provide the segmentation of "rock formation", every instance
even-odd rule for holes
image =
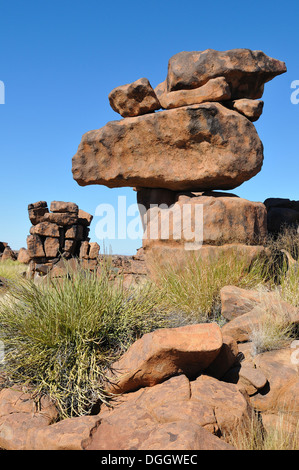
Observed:
[[[30,275],[34,275],[35,272],[46,274],[55,267],[56,269],[63,267],[62,259],[67,261],[71,258],[82,258],[87,266],[96,266],[100,248],[97,243],[89,243],[89,227],[92,220],[93,216],[81,210],[75,203],[59,201],[52,201],[49,211],[46,201],[39,201],[28,206],[29,217],[32,224],[30,230],[30,234],[27,238],[27,253],[30,259]]]
[[[111,188],[129,186],[136,188],[138,201],[145,231],[143,246],[146,256],[155,250],[160,256],[182,254],[182,249],[195,250],[202,246],[201,255],[219,252],[220,245],[226,249],[237,249],[248,253],[250,259],[260,252],[267,232],[267,213],[264,205],[214,191],[234,189],[257,174],[261,170],[263,162],[263,147],[253,123],[260,117],[264,104],[261,100],[265,83],[286,71],[285,63],[269,57],[261,51],[238,49],[222,52],[210,50],[196,52],[182,52],[173,56],[169,61],[166,80],[153,89],[147,79],[143,78],[132,83],[115,88],[108,97],[113,109],[126,119],[107,123],[102,129],[87,132],[83,137],[73,161],[73,176],[79,185],[102,184]],[[191,217],[188,229],[193,233],[187,238],[183,222]],[[158,226],[153,237],[148,233],[158,221]]]

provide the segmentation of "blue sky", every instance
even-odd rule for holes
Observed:
[[[0,240],[8,242],[14,250],[26,245],[26,237],[30,228],[27,209],[29,203],[44,200],[49,203],[53,200],[74,201],[81,208],[93,214],[100,203],[110,203],[116,206],[118,196],[127,196],[128,205],[136,203],[136,193],[130,188],[111,189],[101,186],[80,187],[72,178],[71,162],[84,132],[102,127],[109,121],[122,118],[109,107],[108,93],[117,86],[146,76],[154,87],[165,79],[169,57],[181,51],[203,50],[210,48],[221,50],[244,48],[263,50],[268,55],[286,62],[288,72],[265,85],[264,112],[256,126],[264,145],[265,160],[261,173],[232,192],[253,201],[263,201],[268,197],[283,197],[299,200],[298,182],[299,168],[299,140],[298,136],[299,106],[291,103],[291,83],[299,78],[298,0],[288,1],[215,1],[211,2],[166,0],[146,2],[139,1],[59,0],[0,0],[0,79],[5,85],[5,104],[0,106]],[[116,240],[105,241],[114,253],[133,254],[141,244],[141,240]],[[100,242],[94,235],[98,217],[94,217],[91,228],[91,240]]]

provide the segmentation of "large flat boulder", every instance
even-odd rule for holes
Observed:
[[[113,374],[110,378],[110,383],[107,387],[107,391],[114,394],[123,393],[137,390],[142,387],[156,385],[171,377],[182,373],[191,378],[199,374],[211,364],[220,352],[223,343],[220,327],[215,323],[206,324],[190,325],[182,327],[166,329],[159,329],[151,333],[146,334],[134,343],[122,357],[117,362],[112,365]]]
[[[252,51],[248,49],[235,49],[227,51],[218,51],[211,49],[203,51],[181,52],[170,58],[168,66],[167,85],[168,91],[197,88],[205,84],[211,79],[218,77],[225,77],[230,86],[232,94],[232,99],[239,99],[243,98],[256,99],[260,98],[263,93],[263,85],[278,75],[286,72],[286,66],[284,62],[271,58],[261,51]]]
[[[167,188],[171,190],[191,190],[232,189],[253,177],[261,170],[263,159],[263,146],[253,124],[244,116],[217,103],[206,103],[183,107],[107,123],[103,128],[87,132],[83,137],[76,154],[73,158],[72,169],[74,179],[82,186],[93,184],[105,185],[111,188],[124,186],[158,188]]]

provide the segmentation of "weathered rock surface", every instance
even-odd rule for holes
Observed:
[[[12,260],[10,261],[14,261],[18,258],[17,257],[15,253],[10,247],[11,246],[6,246],[1,256],[1,261]]]
[[[260,100],[240,99],[239,100],[235,100],[228,104],[228,106],[237,111],[245,116],[252,122],[254,122],[258,120],[261,115],[263,110],[264,102]]]
[[[40,427],[36,429],[31,429],[28,431],[27,450],[82,450],[83,443],[89,438],[90,434],[97,424],[99,420],[98,416],[83,416],[76,418],[70,418],[53,424],[49,426]]]
[[[77,204],[72,202],[56,201],[52,201],[50,206],[51,212],[49,212],[46,202],[41,201],[28,206],[30,216],[30,211],[42,211],[35,215],[34,224],[30,229],[30,234],[27,239],[27,252],[29,259],[29,265],[28,278],[34,278],[35,274],[42,275],[48,275],[55,265],[56,267],[55,271],[59,277],[67,274],[67,266],[56,266],[63,257],[64,262],[73,257],[79,257],[80,253],[81,243],[86,241],[89,251],[89,226],[94,216],[79,209]],[[96,259],[96,251],[101,249],[97,243],[91,251],[92,258]],[[95,269],[97,266],[87,266],[87,268]]]
[[[33,235],[29,235],[27,238],[27,250],[29,255],[31,259],[34,258],[41,258],[45,257],[45,254],[43,244],[39,236],[35,234]]]
[[[27,248],[21,247],[18,253],[17,261],[24,264],[29,264],[30,260],[30,258],[28,254]]]
[[[49,212],[47,204],[47,202],[43,201],[39,201],[35,203],[33,203],[28,205],[28,211],[30,220],[33,226],[39,223],[43,220],[44,215]]]
[[[79,185],[102,184],[111,187],[129,186],[136,187],[167,188],[173,190],[184,190],[231,189],[238,186],[255,175],[260,171],[263,160],[263,147],[253,124],[243,116],[236,112],[228,109],[218,103],[205,103],[122,120],[110,122],[101,129],[88,132],[83,137],[76,154],[73,158],[72,175]]]
[[[197,375],[207,368],[217,356],[222,346],[222,336],[218,324],[206,324],[190,325],[178,328],[164,329],[160,329],[145,335],[134,343],[118,362],[112,365],[113,374],[110,379],[111,383],[106,390],[113,393],[122,393],[137,390],[142,387],[155,385],[175,375],[183,373],[189,377],[193,377]]]
[[[252,51],[248,49],[235,49],[227,51],[218,51],[211,49],[203,51],[185,52],[181,52],[170,58],[168,66],[167,85],[168,91],[172,91],[184,89],[192,89],[203,85],[213,78],[220,77],[224,77],[230,85],[233,99],[239,99],[244,98],[257,99],[261,97],[263,93],[263,85],[278,75],[286,72],[286,68],[285,63],[270,57],[261,51]]]
[[[3,389],[0,393],[0,447],[9,450],[28,450],[28,434],[32,429],[35,434],[37,429],[42,428],[47,426],[57,419],[57,411],[54,405],[48,399],[44,399],[40,404],[40,409],[39,411],[37,405],[30,395],[13,389]]]
[[[234,427],[248,419],[250,412],[250,406],[235,385],[222,383],[211,377],[201,376],[194,382],[189,382],[185,375],[172,378],[154,387],[142,389],[122,396],[116,400],[114,407],[109,409],[104,407],[98,416],[100,420],[100,424],[83,446],[86,450],[172,450],[204,450],[227,450],[233,448],[212,434],[221,434],[221,430],[231,432]]]
[[[113,110],[124,117],[130,117],[142,115],[160,109],[161,105],[147,78],[140,78],[140,79],[130,84],[120,86],[112,90],[109,95],[109,101]]]
[[[159,99],[162,108],[167,109],[177,108],[179,107],[207,102],[218,102],[231,99],[231,93],[229,85],[224,77],[220,77],[209,80],[206,84],[198,88],[190,90],[180,90],[172,92],[167,92],[167,85],[166,81],[157,86],[155,89],[156,94]]]
[[[251,397],[251,403],[257,410],[262,411],[274,412],[281,411],[285,413],[295,413],[297,417],[299,413],[299,370],[297,361],[292,360],[292,355],[295,350],[288,346],[288,348],[266,352],[258,355],[254,359],[254,364],[257,369],[262,371],[267,378],[270,385],[263,393],[258,393]]]
[[[188,249],[187,244],[201,243],[205,245],[222,245],[235,243],[247,245],[263,245],[267,234],[267,215],[265,206],[261,203],[252,202],[229,194],[213,192],[199,193],[173,193],[173,205],[169,208],[162,205],[150,208],[145,212],[142,202],[147,199],[148,205],[152,203],[148,189],[143,196],[142,190],[137,192],[137,199],[141,206],[141,213],[145,230],[143,241],[144,248],[150,247],[164,240],[164,244],[174,242],[178,245],[182,245]]]
[[[35,234],[43,236],[55,237],[59,238],[61,233],[60,227],[57,224],[48,222],[41,222],[32,226],[30,229],[30,234],[33,235]]]
[[[49,212],[44,215],[43,220],[43,221],[47,222],[61,226],[69,226],[77,223],[78,221],[78,217],[76,213],[72,213],[68,212],[63,213],[57,212],[53,213]]]

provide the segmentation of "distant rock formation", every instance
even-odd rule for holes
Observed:
[[[62,259],[66,260],[76,257],[86,260],[86,264],[96,266],[100,248],[97,243],[89,243],[89,227],[92,220],[93,216],[81,210],[74,202],[53,201],[50,206],[50,212],[45,201],[39,201],[28,206],[29,217],[32,224],[30,230],[30,234],[27,238],[27,253],[30,259],[30,275],[34,275],[36,272],[47,274]]]

